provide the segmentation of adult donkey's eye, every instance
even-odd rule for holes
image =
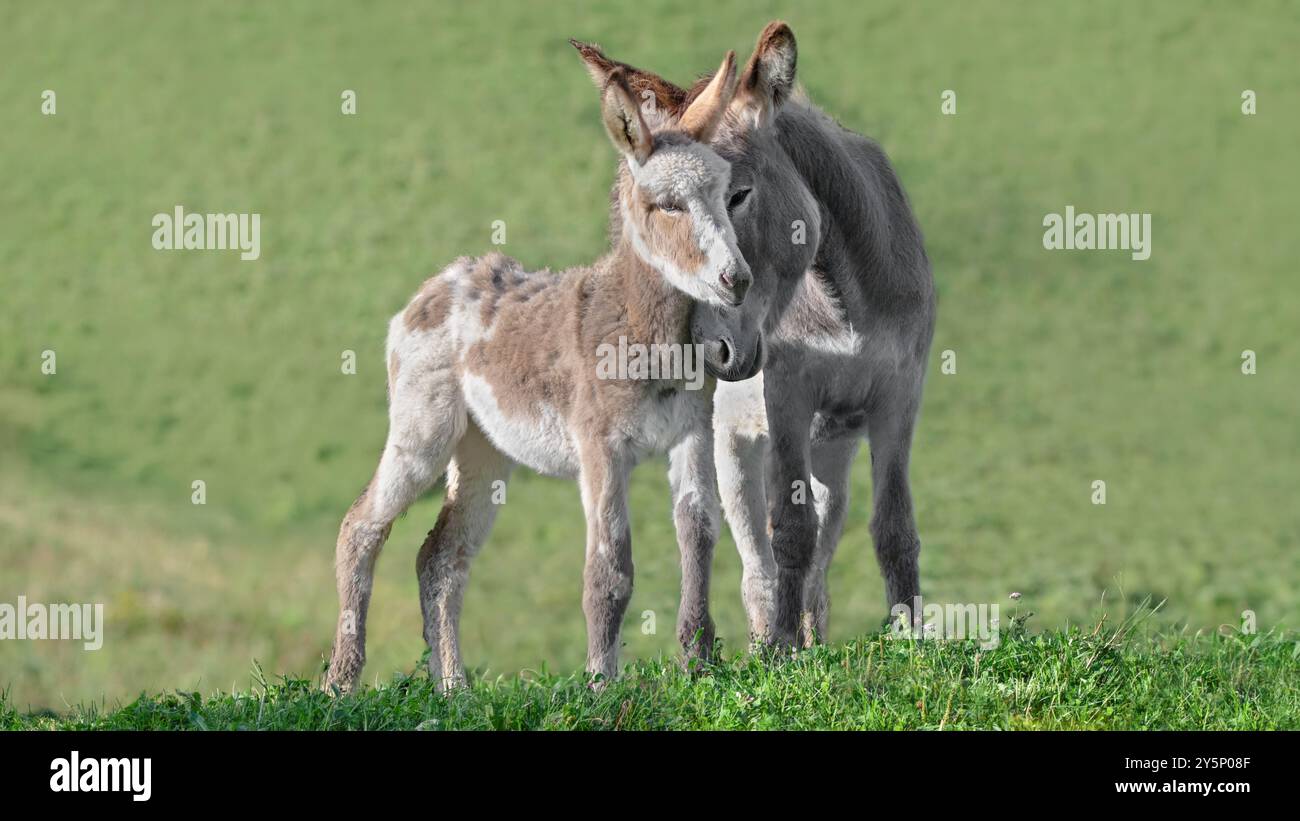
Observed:
[[[742,204],[747,199],[753,188],[742,188],[733,193],[728,203],[728,211],[734,210]]]
[[[674,203],[666,203],[660,202],[655,206],[662,212],[670,216],[682,213],[682,208]]]

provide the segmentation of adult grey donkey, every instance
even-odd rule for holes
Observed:
[[[904,192],[884,152],[875,142],[845,129],[813,105],[795,85],[797,43],[784,22],[772,22],[762,31],[713,146],[733,166],[727,201],[739,246],[755,277],[741,312],[762,321],[768,348],[762,373],[748,381],[719,384],[715,397],[715,457],[722,505],[743,561],[742,594],[753,640],[770,645],[809,645],[825,635],[829,604],[826,574],[842,530],[849,499],[849,472],[863,437],[869,439],[872,464],[873,512],[870,527],[890,609],[919,595],[919,541],[909,483],[909,454],[921,399],[936,310],[933,279],[920,232]],[[648,119],[671,122],[708,86],[708,75],[686,90],[657,75],[608,58],[597,46],[574,42],[597,82],[621,67]],[[707,601],[708,571],[683,579],[683,595]]]

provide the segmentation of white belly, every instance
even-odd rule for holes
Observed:
[[[462,382],[468,409],[474,420],[497,448],[514,461],[544,475],[571,478],[578,476],[579,462],[576,445],[572,440],[563,419],[555,409],[543,404],[526,417],[512,417],[503,413],[489,384],[480,377],[467,373]]]

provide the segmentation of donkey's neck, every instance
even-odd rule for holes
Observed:
[[[630,340],[645,343],[683,343],[688,341],[690,317],[694,302],[689,296],[674,288],[663,274],[640,257],[627,239],[623,237],[613,248],[608,258],[608,271],[618,284],[623,297]]]

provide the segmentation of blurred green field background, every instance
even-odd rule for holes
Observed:
[[[383,340],[387,322],[425,278],[455,256],[489,251],[492,221],[508,224],[507,252],[534,268],[592,261],[603,249],[614,156],[599,125],[596,93],[565,38],[597,40],[614,56],[687,83],[732,47],[744,58],[767,20],[786,18],[800,42],[799,78],[814,100],[848,126],[879,139],[894,160],[924,229],[940,292],[940,316],[913,468],[925,592],[933,601],[1000,602],[1020,590],[1040,629],[1122,612],[1149,594],[1169,624],[1211,630],[1254,609],[1261,628],[1300,625],[1296,273],[1300,10],[1288,3],[1130,2],[644,2],[634,3],[0,3],[0,124],[0,601],[104,602],[108,624],[103,650],[83,653],[78,643],[0,641],[0,686],[18,708],[129,698],[142,690],[244,687],[254,658],[268,671],[315,675],[331,644],[336,607],[331,563],[338,520],[369,476],[386,434]],[[585,644],[580,599],[584,525],[575,486],[521,472],[470,583],[463,626],[466,661],[489,674],[580,668]],[[679,571],[662,462],[639,468],[633,490],[636,589],[624,635],[629,657],[671,652]],[[395,526],[376,579],[366,680],[414,668],[423,648],[413,557],[440,504],[436,493]],[[884,600],[868,533],[869,463],[864,451],[855,472],[853,508],[832,575],[832,640],[878,627]],[[1080,211],[1153,213],[1153,256],[1139,263],[1123,252],[1045,252],[1041,219],[1069,204]],[[189,211],[261,213],[262,259],[246,263],[233,252],[155,252],[150,218],[180,204]],[[714,602],[720,634],[733,650],[745,644],[737,558],[728,535],[718,549]],[[958,92],[958,115],[940,115],[942,90]],[[938,373],[942,350],[957,351],[958,374]],[[358,92],[358,115],[340,114],[342,90]],[[1242,116],[1242,89],[1258,93],[1258,115]],[[1090,504],[1092,480],[1108,482],[1107,505]],[[57,92],[57,115],[40,115],[42,90]],[[1258,352],[1258,374],[1240,373],[1242,350]],[[193,480],[207,482],[207,505],[190,504]],[[41,375],[43,350],[57,352],[57,375]],[[357,374],[341,374],[342,351],[357,352]],[[658,631],[640,630],[649,610]]]

